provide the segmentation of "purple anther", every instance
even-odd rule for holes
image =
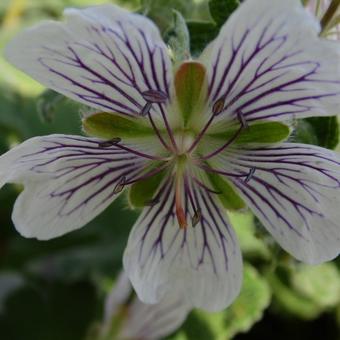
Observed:
[[[151,102],[147,102],[144,106],[141,112],[140,113],[141,116],[146,116],[149,112],[152,106],[152,103]]]
[[[124,188],[126,180],[126,177],[124,176],[122,176],[119,181],[116,185],[113,191],[114,194],[117,194],[121,192]]]
[[[256,169],[257,168],[251,168],[245,180],[243,181],[246,183],[248,183],[253,177],[255,173]]]
[[[100,142],[98,144],[99,147],[106,148],[113,146],[119,143],[120,141],[121,143],[121,138],[117,137],[113,138],[111,140]]]
[[[164,92],[156,90],[148,90],[146,91],[141,93],[144,99],[149,103],[164,103],[168,98],[167,94],[164,93]]]
[[[224,109],[225,103],[225,99],[223,98],[218,99],[216,102],[215,102],[213,106],[212,111],[215,116],[220,114]]]
[[[237,114],[239,120],[243,128],[248,128],[248,124],[242,112],[240,111],[238,111]]]
[[[199,210],[196,210],[193,217],[192,218],[192,227],[196,227],[199,222],[201,221],[202,215],[201,210],[197,209]]]
[[[159,203],[160,202],[159,199],[155,198],[153,199],[152,199],[146,202],[145,205],[148,206],[152,207]]]

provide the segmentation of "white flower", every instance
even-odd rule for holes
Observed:
[[[101,335],[103,339],[110,340],[122,340],[126,339],[133,340],[154,340],[163,338],[177,330],[185,320],[190,310],[190,308],[182,297],[171,292],[161,299],[159,303],[151,305],[142,303],[136,296],[129,304],[128,300],[132,293],[132,287],[126,274],[122,272],[119,277],[108,296],[105,305],[104,322],[101,329]]]
[[[80,10],[66,9],[66,23],[45,22],[20,34],[7,47],[6,54],[9,61],[48,87],[99,110],[83,121],[84,130],[100,138],[59,135],[32,138],[0,157],[0,185],[9,182],[23,183],[25,188],[16,201],[13,213],[14,225],[23,236],[50,239],[82,227],[112,203],[125,188],[129,188],[131,205],[144,207],[130,235],[124,258],[124,267],[140,299],[146,303],[157,303],[170,293],[184,298],[188,304],[212,311],[221,310],[230,304],[239,293],[242,279],[242,259],[237,239],[224,210],[241,210],[248,206],[282,247],[298,259],[310,263],[319,263],[335,258],[340,251],[339,212],[340,159],[336,153],[319,147],[285,142],[290,134],[289,122],[294,119],[338,114],[340,105],[340,45],[318,37],[320,25],[302,6],[299,0],[246,0],[222,28],[220,34],[205,50],[199,60],[188,60],[174,70],[157,28],[143,16],[129,13],[113,5],[107,5]]]

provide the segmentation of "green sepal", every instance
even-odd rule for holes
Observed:
[[[175,74],[174,83],[178,110],[182,116],[185,126],[188,125],[189,119],[197,119],[197,115],[200,114],[205,105],[208,91],[208,86],[206,69],[204,65],[195,61],[189,61],[181,63]]]
[[[232,185],[220,176],[220,175],[207,172],[208,177],[213,187],[218,193],[218,197],[225,208],[229,210],[235,211],[243,209],[247,206],[246,205],[239,195],[236,192]]]
[[[132,138],[150,136],[154,133],[151,127],[147,126],[144,118],[140,117],[136,117],[132,119],[124,117],[111,113],[97,113],[83,119],[82,123],[84,132],[91,136],[106,139],[111,139],[117,137],[124,138]]]
[[[268,144],[277,143],[286,140],[289,136],[291,132],[290,128],[285,124],[278,122],[262,122],[258,123],[255,123],[242,130],[240,134],[234,143],[237,144],[248,144],[255,143]],[[226,130],[222,132],[220,132],[209,134],[211,138],[212,137],[220,139],[227,140],[233,137],[239,128],[235,126],[235,128]]]
[[[165,170],[144,180],[141,180],[132,185],[129,190],[128,197],[129,205],[133,208],[141,208],[147,205],[151,202],[165,175]]]

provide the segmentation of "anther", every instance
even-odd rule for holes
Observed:
[[[121,192],[124,188],[126,180],[126,177],[124,176],[122,176],[116,185],[113,191],[114,194],[117,194]]]
[[[168,96],[164,92],[156,90],[148,90],[141,93],[143,97],[147,102],[154,103],[163,103],[167,100]]]
[[[141,94],[146,101],[146,103],[140,113],[141,116],[146,116],[149,112],[151,108],[153,103],[163,103],[167,100],[168,96],[164,92],[156,90],[148,90],[141,93]]]
[[[99,147],[106,148],[113,146],[119,143],[120,141],[121,143],[121,138],[117,137],[113,138],[111,140],[100,142],[98,144]]]
[[[240,111],[238,111],[237,114],[239,120],[243,128],[246,128],[244,129],[248,128],[248,124],[242,112]]]
[[[253,177],[255,173],[256,169],[257,168],[251,168],[249,171],[249,172],[245,180],[243,181],[246,183],[248,183]]]
[[[148,206],[152,207],[159,203],[160,202],[159,199],[155,198],[153,199],[152,199],[146,202],[145,205]]]
[[[193,217],[192,218],[192,227],[194,227],[194,229],[201,220],[202,216],[201,210],[199,209],[197,210],[196,210]]]
[[[213,106],[212,111],[215,116],[220,114],[223,110],[224,109],[225,101],[223,98],[218,99],[216,102],[215,102]]]

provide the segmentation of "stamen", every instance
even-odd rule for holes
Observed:
[[[199,209],[197,210],[196,210],[193,217],[192,218],[192,227],[194,227],[194,229],[201,220],[202,216],[201,210]]]
[[[124,189],[125,185],[126,177],[124,176],[122,176],[119,181],[116,185],[113,191],[114,194],[118,194],[119,193]]]
[[[216,116],[218,115],[224,110],[225,100],[224,98],[221,98],[217,100],[214,104],[212,110],[213,114]]]
[[[222,192],[214,190],[210,188],[195,177],[193,175],[193,180],[200,186],[207,191],[211,193],[219,195],[223,193]]]
[[[246,129],[247,128],[249,127],[247,122],[242,112],[240,110],[239,112],[238,110],[237,115],[242,127]]]
[[[149,114],[150,110],[152,106],[152,103],[151,102],[147,102],[140,113],[141,116],[147,116],[145,115]]]
[[[145,203],[146,206],[148,206],[152,207],[159,203],[161,201],[157,198],[154,198],[150,200]]]
[[[180,229],[186,229],[188,225],[186,218],[186,215],[184,209],[182,205],[182,194],[181,196],[182,185],[181,176],[179,176],[176,181],[175,196],[175,206],[176,214]]]
[[[255,173],[256,169],[256,167],[255,169],[254,167],[250,169],[248,174],[244,181],[246,183],[248,183],[253,177]]]
[[[158,90],[154,90],[150,89],[152,90],[148,90],[141,93],[143,97],[147,102],[152,103],[164,103],[168,98],[167,94],[166,94],[163,92]]]
[[[212,123],[215,117],[216,116],[220,114],[223,110],[224,108],[225,102],[224,98],[221,98],[215,102],[212,109],[212,113],[213,113],[206,124],[205,125],[194,141],[190,147],[187,152],[191,152],[197,145],[204,135]]]
[[[106,148],[116,145],[120,142],[121,142],[121,138],[117,137],[113,138],[111,140],[100,142],[98,144],[99,147]]]
[[[134,180],[125,181],[125,185],[129,185],[137,182],[145,180],[159,173],[165,169],[168,165],[168,162],[165,162],[159,166],[145,173],[139,177],[132,179]],[[142,171],[146,170],[145,167]]]
[[[203,156],[200,158],[206,160],[208,159],[214,156],[215,156],[224,150],[232,144],[239,136],[243,129],[244,129],[248,128],[248,124],[244,116],[241,111],[238,111],[237,114],[240,124],[240,127],[230,139],[230,140],[226,142],[226,143],[216,150],[205,156]]]

